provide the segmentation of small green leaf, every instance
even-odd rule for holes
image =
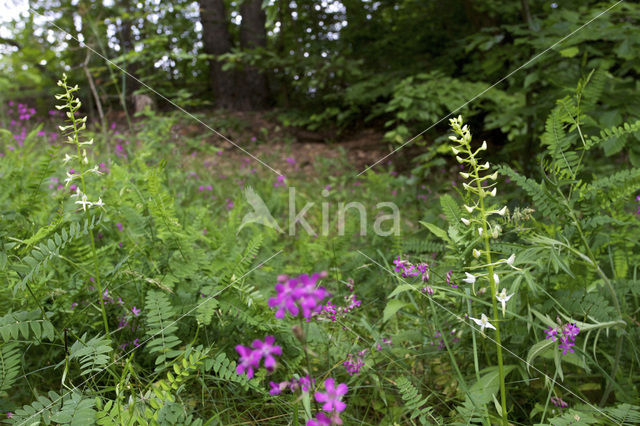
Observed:
[[[567,58],[571,58],[575,56],[579,53],[579,49],[577,47],[573,46],[559,51],[560,55]]]
[[[446,242],[450,242],[449,235],[448,237],[447,232],[435,225],[431,223],[423,222],[425,221],[420,221],[419,223],[426,227],[430,231],[435,235],[440,238]]]
[[[383,315],[383,322],[388,321],[391,317],[397,313],[397,311],[409,304],[397,299],[391,299],[387,304],[384,310]]]
[[[414,289],[414,286],[410,284],[402,284],[397,287],[386,297],[390,299],[400,294]]]
[[[554,346],[554,342],[550,339],[547,339],[540,341],[533,345],[530,349],[527,356],[526,362],[528,371],[530,370],[530,366],[537,357],[549,350]]]

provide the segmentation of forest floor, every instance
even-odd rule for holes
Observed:
[[[256,157],[266,162],[272,167],[286,174],[290,171],[303,172],[312,172],[319,161],[327,160],[335,166],[341,165],[333,171],[339,174],[349,169],[362,170],[387,155],[391,150],[388,143],[383,140],[383,132],[377,129],[369,128],[344,132],[340,134],[323,131],[311,131],[291,127],[285,128],[267,114],[250,112],[246,113],[232,113],[222,117],[211,117],[203,121],[227,137],[234,143]],[[177,137],[202,137],[202,143],[220,148],[222,156],[232,163],[240,163],[247,158],[247,154],[223,138],[207,129],[204,125],[191,121],[186,118],[173,128]]]

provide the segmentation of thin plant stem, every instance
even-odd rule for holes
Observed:
[[[83,156],[80,146],[79,135],[80,130],[78,126],[79,121],[74,114],[79,108],[78,104],[73,105],[74,96],[66,82],[66,75],[63,80],[63,85],[65,92],[66,105],[69,111],[68,117],[73,127],[72,138],[70,143],[76,146],[77,158],[80,172],[79,174],[81,183],[82,193],[86,195],[86,188],[84,176],[85,170],[84,171]],[[105,307],[102,299],[103,293],[100,277],[98,263],[98,259],[93,232],[93,230],[89,230],[89,235],[94,267],[95,282],[99,293],[98,300],[101,310],[105,333],[109,335],[109,330]],[[85,208],[85,215],[88,221],[92,219],[89,211]]]
[[[315,393],[315,384],[311,374],[311,366],[309,357],[308,352],[306,334],[307,331],[304,325],[301,314],[299,317],[300,329],[302,333],[301,342],[303,346],[303,350],[305,355],[305,360],[307,368],[307,373],[311,378],[310,382],[311,390],[310,397],[313,401],[316,412],[320,412],[318,404],[314,397]]]

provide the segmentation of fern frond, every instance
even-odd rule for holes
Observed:
[[[576,139],[575,135],[569,135],[565,130],[565,126],[569,123],[573,121],[573,117],[576,113],[576,109],[574,99],[566,98],[558,101],[558,106],[555,107],[549,115],[545,124],[545,131],[541,136],[541,144],[546,147],[547,153],[552,160],[548,168],[561,177],[567,178],[571,178],[577,175],[580,158],[579,154],[571,149],[573,141]]]
[[[50,175],[53,169],[52,164],[53,160],[57,158],[57,154],[59,149],[59,145],[50,145],[44,158],[36,167],[38,171],[36,180],[28,186],[31,192],[29,200],[25,205],[31,208],[34,206],[42,205],[36,202],[42,185],[46,177]],[[40,130],[41,126],[37,126],[36,133]]]
[[[179,221],[175,212],[174,199],[165,188],[158,168],[148,168],[145,177],[146,188],[148,192],[148,207],[159,231],[158,236],[164,240],[175,245],[180,252],[184,260],[186,260],[185,245],[183,243],[187,238]]]
[[[601,145],[607,156],[612,155],[620,151],[624,146],[626,142],[626,138],[631,134],[640,131],[640,120],[633,123],[626,122],[619,126],[615,126],[601,130],[600,134],[588,137],[584,140],[586,144],[585,149],[591,149],[597,145]]]
[[[61,250],[65,248],[69,243],[83,235],[85,235],[96,227],[102,221],[102,216],[93,216],[90,222],[87,218],[82,222],[75,222],[70,224],[68,228],[63,228],[61,232],[57,232],[48,240],[39,244],[26,256],[22,260],[26,269],[26,273],[20,282],[13,289],[14,294],[18,291],[25,289],[27,283],[37,275],[39,271],[43,270],[46,266],[54,257],[58,257]]]
[[[433,416],[433,409],[427,405],[428,401],[428,397],[424,399],[420,393],[406,377],[401,377],[396,380],[396,385],[405,404],[405,408],[410,419],[413,420],[417,418],[422,425],[437,423],[437,421]]]
[[[609,176],[596,179],[590,184],[585,187],[581,192],[584,198],[588,200],[598,199],[601,208],[606,209],[619,200],[629,197],[636,192],[640,183],[640,168],[634,168],[617,172]]]
[[[38,424],[62,423],[79,426],[94,424],[96,411],[94,410],[95,402],[94,398],[84,398],[80,393],[74,393],[61,395],[51,390],[46,396],[40,395],[31,405],[26,405],[15,411],[14,415],[9,419],[10,423],[18,425],[29,424]]]
[[[167,361],[176,357],[182,353],[182,351],[175,349],[181,342],[175,334],[177,330],[177,326],[174,322],[175,311],[168,297],[162,292],[152,290],[147,293],[145,305],[147,330],[146,334],[151,340],[146,344],[150,354],[158,353],[155,362],[157,371],[167,366]]]
[[[36,310],[32,311],[20,311],[9,313],[0,318],[0,337],[6,342],[20,339],[20,335],[24,340],[34,340],[39,341],[43,339],[54,340],[55,334],[53,324],[47,319],[43,319],[41,311]],[[49,317],[53,315],[52,313],[46,313]]]
[[[624,403],[613,407],[609,407],[603,409],[607,414],[615,419],[618,424],[623,425],[635,425],[640,424],[640,406]]]
[[[402,252],[417,255],[434,253],[439,253],[445,250],[445,245],[442,243],[434,240],[430,240],[422,238],[412,238],[404,241],[402,245]]]
[[[596,69],[585,79],[579,85],[578,91],[581,96],[580,109],[585,113],[593,110],[603,94],[604,89],[608,76],[604,70],[600,69]]]
[[[500,165],[498,169],[500,173],[510,177],[512,181],[520,187],[533,199],[535,208],[545,216],[546,216],[553,220],[562,215],[563,208],[558,202],[555,196],[551,194],[544,184],[538,183],[532,179],[524,177],[516,172],[508,166]]]
[[[204,366],[205,371],[214,372],[218,379],[224,382],[234,382],[240,384],[244,387],[248,386],[249,380],[246,376],[237,374],[236,369],[237,365],[235,361],[230,360],[224,352],[220,352],[216,356],[205,359]]]
[[[106,367],[110,360],[110,355],[112,351],[111,344],[111,340],[105,336],[96,336],[87,341],[85,334],[71,346],[69,358],[71,360],[78,359],[80,366],[82,375],[102,370]]]
[[[0,395],[6,396],[7,392],[16,381],[21,368],[21,353],[19,349],[19,345],[15,343],[6,343],[1,345],[0,346]]]

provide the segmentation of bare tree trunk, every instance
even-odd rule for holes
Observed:
[[[530,30],[533,30],[534,28],[533,22],[531,14],[528,0],[521,0],[521,10],[523,17],[524,22],[527,23],[528,26]]]
[[[129,18],[123,18],[120,30],[120,41],[123,53],[124,54],[134,50],[134,44],[132,34],[133,21]],[[131,102],[131,94],[136,90],[140,88],[140,84],[135,79],[128,75],[123,76],[123,96]],[[135,13],[135,6],[132,5],[130,0],[122,0],[121,5],[128,14],[132,14]],[[124,63],[123,66],[127,72],[133,76],[135,76],[139,64],[133,63],[132,64]]]
[[[262,0],[244,0],[240,8],[242,19],[240,30],[240,42],[243,49],[265,48],[267,39],[265,26],[266,18],[264,11],[262,9]],[[237,105],[243,109],[262,109],[267,106],[269,99],[269,89],[266,76],[256,67],[249,66],[245,68],[243,75],[245,81],[239,86],[243,89],[240,92],[242,99],[238,99]]]
[[[199,0],[200,10],[200,16],[203,34],[203,43],[205,53],[216,56],[210,60],[210,82],[215,98],[215,103],[218,107],[230,109],[235,109],[236,106],[234,96],[235,88],[234,73],[231,71],[223,71],[221,62],[218,61],[217,56],[231,51],[232,44],[227,22],[224,1],[222,0]]]

